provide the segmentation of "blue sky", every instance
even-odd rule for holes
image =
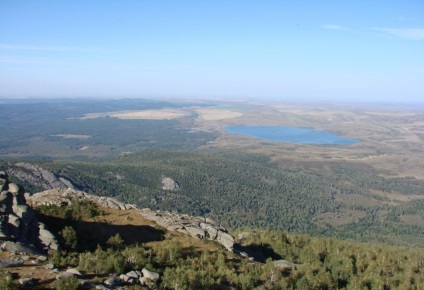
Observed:
[[[0,97],[157,97],[224,98],[268,98],[288,100],[424,101],[424,0],[348,1],[144,1],[77,1],[41,1],[0,0]]]

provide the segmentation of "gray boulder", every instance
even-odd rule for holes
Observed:
[[[273,261],[274,266],[279,269],[282,270],[286,270],[297,269],[299,265],[286,260],[280,259],[282,260],[277,260]]]
[[[150,280],[155,282],[156,281],[160,278],[160,277],[159,273],[158,273],[151,271],[150,271],[145,268],[142,269],[143,277],[145,277]]]
[[[24,288],[32,286],[35,284],[35,280],[32,278],[21,278],[17,281],[19,281],[19,284],[23,286]]]
[[[122,283],[122,279],[118,277],[112,276],[114,277],[110,277],[104,281],[104,284],[108,286],[120,286]]]
[[[71,269],[67,269],[66,272],[67,273],[69,273],[77,277],[82,277],[83,275],[75,268],[69,268]]]
[[[162,188],[163,190],[170,191],[175,191],[179,189],[180,187],[178,183],[176,181],[169,177],[163,177],[161,182]]]

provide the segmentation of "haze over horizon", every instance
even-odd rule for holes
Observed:
[[[295,2],[269,1],[98,1],[0,1],[0,97],[128,97],[257,98],[297,100],[424,102],[424,2],[419,0],[395,1],[299,1]]]

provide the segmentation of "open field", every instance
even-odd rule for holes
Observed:
[[[79,119],[84,120],[103,117],[110,117],[120,119],[139,119],[162,120],[166,120],[179,118],[187,116],[191,113],[183,109],[159,109],[157,110],[150,110],[128,111],[123,111],[100,113],[93,113],[87,114]]]

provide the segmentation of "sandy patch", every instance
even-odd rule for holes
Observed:
[[[67,139],[87,139],[93,137],[90,135],[84,135],[68,134],[58,134],[54,135],[50,135],[52,136],[59,137]]]
[[[102,117],[111,117],[121,119],[150,119],[157,120],[170,119],[174,119],[183,117],[187,116],[191,113],[185,110],[167,109],[160,109],[156,110],[151,110],[129,111],[123,111],[103,113],[97,113],[87,114],[80,119],[90,119]]]
[[[221,120],[239,117],[243,115],[242,113],[235,111],[219,109],[205,108],[200,108],[196,109],[196,111],[199,115],[200,118],[206,121],[215,120]]]

